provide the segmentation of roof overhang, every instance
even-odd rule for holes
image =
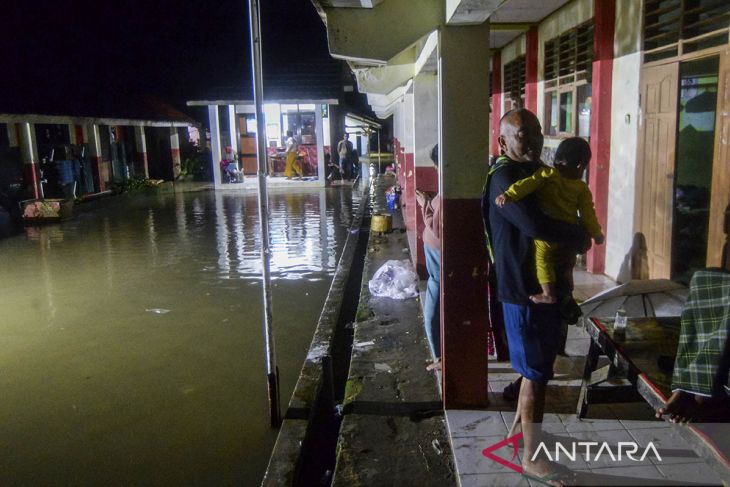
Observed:
[[[220,106],[237,105],[254,105],[254,101],[250,99],[228,99],[224,100],[218,99],[212,100],[192,100],[185,102],[189,106],[211,106],[216,105]],[[338,99],[275,99],[273,100],[264,100],[264,103],[293,104],[319,104],[338,105]]]
[[[159,127],[187,127],[197,125],[193,122],[169,121],[133,119],[95,117],[62,116],[54,115],[28,114],[0,114],[0,123],[23,123],[46,124],[66,124],[83,125],[136,126]]]

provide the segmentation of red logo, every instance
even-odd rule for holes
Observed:
[[[499,442],[483,450],[482,454],[486,457],[493,460],[502,465],[518,473],[523,474],[523,468],[519,465],[513,463],[518,454],[519,442],[523,437],[523,433],[521,432],[517,434]],[[492,453],[494,451],[506,445],[512,445],[513,450],[512,461],[506,460]]]

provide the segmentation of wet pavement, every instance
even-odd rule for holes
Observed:
[[[58,225],[27,229],[24,234],[0,240],[0,340],[0,485],[133,484],[184,484],[249,485],[260,483],[276,434],[269,429],[261,320],[260,255],[256,194],[193,193],[122,195],[82,209],[74,220]],[[270,193],[274,321],[282,398],[289,398],[306,354],[354,212],[350,187]]]

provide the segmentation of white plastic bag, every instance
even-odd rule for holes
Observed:
[[[380,267],[369,282],[369,287],[370,293],[374,296],[383,297],[387,297],[395,299],[406,299],[418,296],[417,282],[417,275],[413,270],[409,260],[389,260]]]

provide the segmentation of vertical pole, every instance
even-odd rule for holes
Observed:
[[[257,164],[258,186],[259,214],[261,234],[261,249],[262,261],[265,341],[266,363],[269,394],[270,415],[272,428],[278,426],[281,421],[279,398],[279,384],[278,369],[276,365],[274,339],[272,324],[270,277],[268,215],[268,202],[266,180],[266,156],[265,121],[263,109],[262,52],[261,45],[260,13],[258,0],[249,0],[249,11],[250,37],[254,94],[255,112],[257,127]]]
[[[532,26],[526,33],[525,76],[525,107],[537,115],[539,111],[537,104],[537,88],[538,78],[537,74],[538,64],[538,55],[539,45],[538,30],[536,26]]]
[[[169,130],[171,153],[172,165],[172,175],[174,182],[180,177],[181,167],[181,158],[180,145],[179,134],[177,128],[172,125]]]
[[[144,126],[135,126],[135,139],[136,145],[137,155],[141,163],[145,179],[149,179],[148,154],[147,156],[146,138]]]
[[[319,185],[324,187],[326,179],[326,168],[324,162],[324,128],[322,112],[322,105],[318,104],[315,107],[315,125],[316,129],[315,133],[317,150],[316,149],[317,159],[317,181],[322,184]]]

